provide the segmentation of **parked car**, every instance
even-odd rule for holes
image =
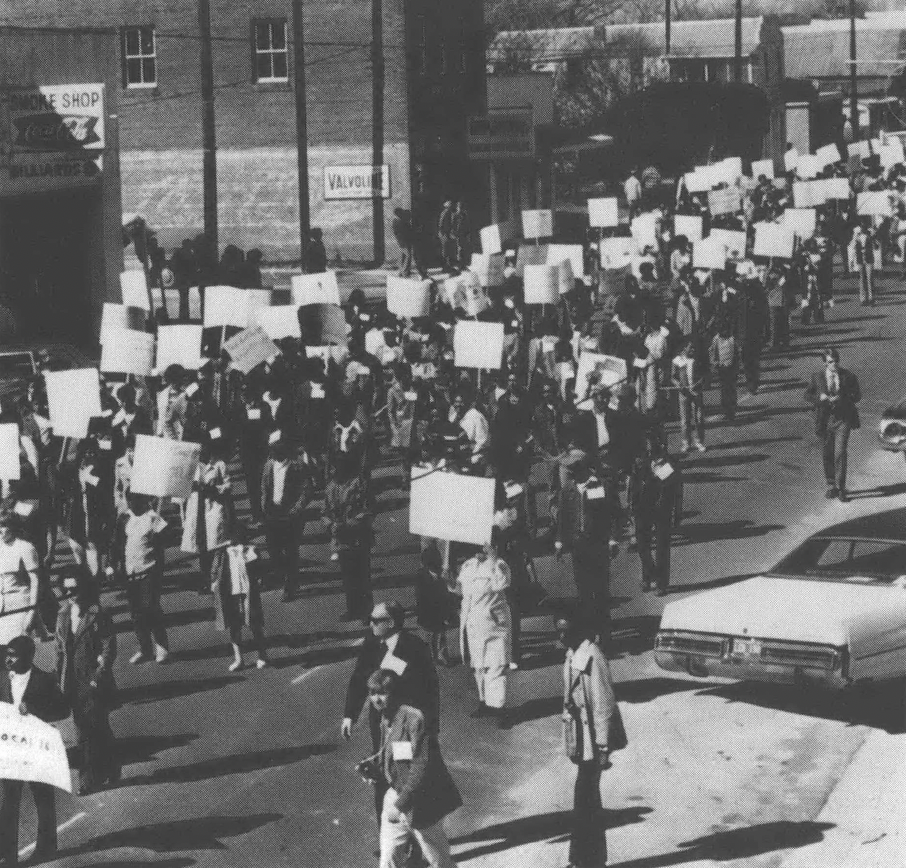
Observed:
[[[694,676],[791,683],[821,683],[834,688],[892,680],[906,676],[906,508],[846,521],[814,534],[763,575],[672,602],[665,607],[655,643],[655,662],[665,670],[686,672]]]

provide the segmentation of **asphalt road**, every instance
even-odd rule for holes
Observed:
[[[136,645],[121,598],[107,597],[121,632],[117,674],[123,706],[112,716],[126,763],[118,788],[81,799],[59,793],[61,865],[284,866],[355,868],[371,864],[376,840],[370,793],[352,768],[371,746],[361,724],[348,744],[338,739],[342,703],[360,626],[337,621],[344,607],[323,524],[311,522],[304,537],[304,595],[286,606],[275,589],[265,594],[265,620],[274,667],[230,674],[228,639],[214,630],[211,600],[184,590],[193,562],[176,565],[165,601],[174,659],[167,667],[127,665]],[[611,864],[644,868],[680,865],[773,866],[834,833],[822,811],[866,739],[880,740],[888,751],[904,719],[901,706],[880,700],[846,708],[838,699],[773,687],[695,681],[658,671],[649,651],[663,601],[641,594],[638,557],[624,550],[614,563],[616,637],[613,668],[630,742],[604,778]],[[818,525],[906,503],[906,461],[876,448],[876,423],[884,407],[902,394],[894,372],[904,369],[905,295],[898,280],[883,281],[877,308],[861,308],[849,293],[830,313],[826,327],[797,328],[792,351],[765,359],[763,390],[742,402],[737,425],[709,424],[706,451],[686,464],[685,518],[673,552],[673,595],[709,588],[766,567]],[[442,747],[466,803],[447,823],[459,864],[473,866],[553,866],[565,864],[573,769],[560,755],[560,652],[554,647],[549,620],[529,623],[527,659],[509,683],[516,724],[504,732],[468,716],[476,701],[470,675],[462,666],[442,671]],[[852,503],[826,502],[820,457],[801,393],[826,341],[834,343],[861,380],[863,428],[850,440]],[[384,466],[378,473],[376,596],[409,602],[419,545],[407,532],[406,500],[398,467]],[[546,554],[535,561],[540,575],[553,596],[572,593],[565,567]],[[21,845],[33,840],[32,810],[26,796]]]

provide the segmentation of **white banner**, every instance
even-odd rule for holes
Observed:
[[[548,238],[553,236],[553,215],[551,209],[544,209],[540,210],[525,210],[521,212],[523,237],[527,239],[535,239]]]
[[[470,321],[462,320],[455,323],[454,336],[454,365],[458,367],[485,369],[499,369],[502,363],[504,336],[504,323]]]
[[[524,272],[524,298],[526,304],[557,304],[559,296],[559,267],[552,265],[526,265]]]
[[[291,280],[293,301],[296,305],[303,306],[315,304],[326,304],[341,305],[340,296],[336,275],[333,270],[321,273],[302,275],[293,275]]]
[[[650,213],[645,213],[634,218],[631,222],[631,232],[632,236],[635,240],[638,253],[643,253],[647,247],[652,247],[656,250],[658,245],[657,242],[657,221],[655,215]]]
[[[145,272],[141,270],[131,270],[120,273],[121,294],[123,305],[130,307],[138,307],[150,312],[150,305]]]
[[[229,326],[246,329],[248,322],[249,297],[245,289],[227,286],[210,286],[205,289],[204,300],[204,313],[203,324],[205,328]]]
[[[783,214],[784,225],[790,229],[801,239],[806,239],[810,238],[815,234],[817,222],[816,221],[816,211],[812,208],[794,208],[792,209],[786,209]]]
[[[430,294],[432,281],[426,280],[404,278],[388,274],[386,284],[387,306],[389,312],[397,316],[411,319],[429,316],[430,311]]]
[[[482,287],[486,288],[503,286],[504,278],[504,259],[502,253],[486,254],[473,253],[471,259],[469,270],[476,274]]]
[[[602,239],[599,246],[601,261],[601,268],[605,270],[617,270],[625,268],[631,264],[632,256],[633,239],[623,236]]]
[[[727,250],[725,246],[716,238],[709,236],[708,238],[695,242],[693,246],[693,267],[697,269],[722,269],[726,267]]]
[[[172,364],[178,364],[187,370],[197,370],[203,362],[201,351],[203,326],[178,324],[176,325],[162,325],[158,327],[156,367],[158,371],[162,371]]]
[[[19,429],[17,423],[1,423],[0,428],[0,480],[7,481],[16,481],[20,479],[20,450]]]
[[[746,254],[747,236],[745,231],[738,230],[716,229],[712,229],[708,237],[718,243],[722,244],[726,251],[727,258],[732,259],[744,259]]]
[[[294,305],[279,305],[275,306],[258,308],[252,312],[253,325],[258,326],[263,329],[270,339],[275,341],[287,337],[299,338],[301,334],[298,317],[298,307]]]
[[[822,163],[822,167],[825,167],[841,160],[841,156],[838,148],[836,144],[831,143],[818,148],[815,153],[816,158]]]
[[[126,330],[110,331],[102,348],[100,370],[106,373],[116,373],[148,376],[152,374],[154,366],[155,344],[154,336],[148,332]]]
[[[717,216],[736,213],[742,209],[742,194],[738,187],[732,186],[724,188],[713,190],[708,193],[708,208],[712,215]]]
[[[70,769],[65,748],[61,734],[55,727],[32,714],[22,715],[11,703],[0,703],[0,779],[9,780],[31,781],[47,784],[70,793],[72,792]]]
[[[876,216],[887,217],[893,215],[893,208],[890,195],[885,189],[881,191],[859,192],[857,198],[857,214],[860,216]]]
[[[267,361],[281,352],[261,327],[257,326],[252,328],[247,328],[233,336],[223,346],[223,350],[229,354],[231,361],[231,367],[247,374],[254,368]]]
[[[438,471],[426,472],[424,468],[413,467],[410,489],[409,520],[410,533],[426,537],[482,545],[490,540],[493,526],[495,479]]]
[[[813,155],[803,155],[798,158],[796,165],[796,173],[800,178],[807,179],[814,179],[824,168],[822,161],[817,157]]]
[[[600,227],[605,228],[619,226],[619,221],[618,200],[614,197],[607,197],[605,198],[596,198],[588,200],[589,219],[591,227]]]
[[[551,265],[557,265],[567,259],[570,263],[573,277],[580,279],[585,276],[584,265],[584,252],[582,244],[548,244],[547,249],[546,264]]]
[[[187,498],[191,493],[200,455],[200,444],[140,434],[136,436],[135,454],[130,486],[132,492],[157,497]]]
[[[833,178],[824,180],[825,190],[825,199],[831,199],[848,200],[852,194],[848,178]]]
[[[87,436],[90,418],[101,415],[100,390],[100,382],[97,368],[44,372],[49,409],[50,421],[55,435],[63,437],[83,438]]]

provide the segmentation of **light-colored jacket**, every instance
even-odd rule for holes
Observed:
[[[574,651],[568,648],[563,666],[564,706],[569,699],[578,707],[583,727],[582,740],[583,752],[582,761],[594,760],[600,751],[611,750],[608,741],[617,712],[617,706],[607,659],[596,644],[586,640]]]
[[[511,660],[511,636],[512,630],[511,615],[506,596],[511,580],[509,567],[502,558],[487,558],[483,562],[473,557],[463,564],[457,580],[457,590],[462,596],[460,620],[460,638],[463,660],[469,660],[473,669],[507,667]]]

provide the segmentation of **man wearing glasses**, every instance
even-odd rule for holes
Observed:
[[[436,740],[439,729],[439,684],[433,659],[429,647],[415,635],[404,629],[405,610],[396,600],[374,605],[370,617],[371,635],[364,640],[348,686],[341,732],[344,739],[350,739],[352,728],[368,699],[368,678],[379,669],[389,670],[397,674],[399,702],[418,709],[423,714],[427,733]],[[381,746],[381,714],[369,705],[369,725],[373,748],[376,752]],[[375,804],[379,827],[387,784],[381,779],[375,786]]]

